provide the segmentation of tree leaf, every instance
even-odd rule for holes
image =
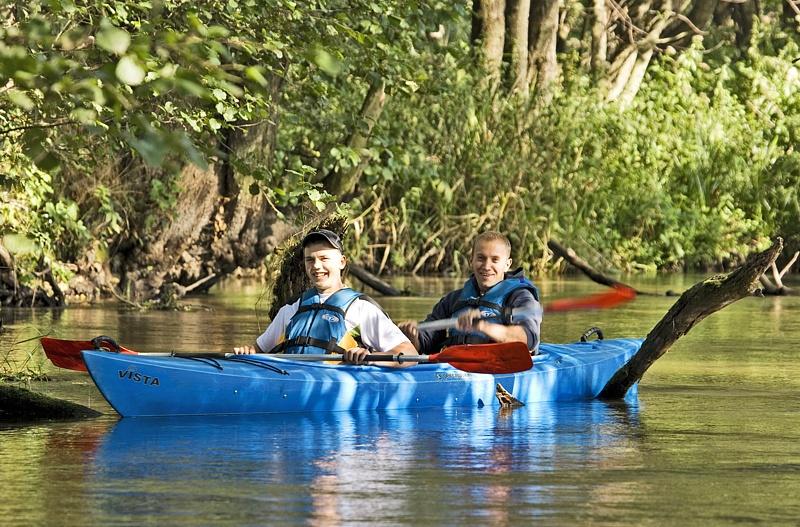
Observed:
[[[99,31],[96,36],[96,42],[98,46],[119,56],[124,55],[130,46],[131,38],[128,32],[122,29],[112,26],[108,24]]]
[[[315,48],[311,54],[311,60],[326,73],[335,77],[342,71],[342,64],[334,57],[324,49],[320,48]]]
[[[118,79],[126,85],[137,86],[143,82],[145,77],[145,72],[144,70],[133,56],[128,55],[121,58],[117,65],[115,72]]]
[[[250,66],[245,69],[245,76],[249,79],[256,82],[263,87],[267,87],[268,82],[260,70],[260,69],[254,66]]]
[[[21,91],[17,90],[11,90],[8,92],[8,96],[12,103],[21,108],[27,111],[31,110],[35,107],[33,100],[30,99],[27,94]]]
[[[7,234],[2,237],[2,244],[7,248],[9,252],[16,255],[21,254],[33,254],[39,251],[39,248],[35,242],[29,238],[19,234]]]

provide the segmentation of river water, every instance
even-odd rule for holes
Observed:
[[[54,380],[30,383],[30,388],[99,409],[106,415],[89,421],[0,426],[0,525],[354,525],[452,525],[475,524],[508,525],[800,525],[800,361],[796,343],[800,340],[800,298],[747,298],[704,320],[648,371],[640,385],[638,402],[537,403],[505,413],[493,408],[262,416],[242,418],[118,419],[85,374],[55,369],[36,351],[27,364],[42,367]],[[259,285],[231,282],[196,300],[197,309],[190,312],[134,312],[113,304],[59,311],[3,311],[4,332],[0,334],[0,359],[22,363],[36,342],[19,342],[41,333],[78,340],[106,333],[138,351],[221,351],[252,340],[266,323]],[[546,314],[542,338],[552,342],[574,341],[586,327],[599,324],[608,337],[644,336],[676,299],[664,297],[641,297],[615,310]],[[421,294],[411,298],[379,299],[396,320],[422,318],[441,292],[456,286],[455,280],[429,279],[397,283]],[[541,283],[544,299],[587,294],[603,290],[589,281],[571,279]],[[654,291],[683,290],[701,277],[672,276],[635,282],[637,287]]]

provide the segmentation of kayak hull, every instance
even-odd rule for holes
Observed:
[[[263,354],[221,359],[129,355],[103,351],[83,351],[82,355],[91,376],[105,398],[118,413],[125,417],[193,415],[229,415],[300,412],[315,412],[412,408],[499,405],[495,393],[498,384],[522,402],[586,400],[596,398],[613,374],[633,356],[641,344],[642,339],[614,339],[570,344],[542,344],[530,370],[512,374],[480,374],[461,371],[446,364],[421,364],[402,369],[374,366],[355,366],[295,361]],[[628,396],[636,396],[635,387]]]

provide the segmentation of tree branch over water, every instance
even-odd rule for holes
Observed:
[[[572,248],[562,246],[561,244],[551,238],[547,244],[548,248],[557,256],[562,258],[570,264],[577,268],[592,280],[597,283],[611,287],[622,286],[634,290],[640,295],[646,295],[651,293],[638,290],[628,285],[603,274],[593,268],[590,264],[580,257],[577,254]]]
[[[624,397],[625,393],[636,383],[656,360],[665,354],[676,341],[709,315],[739,300],[752,294],[760,278],[781,253],[783,246],[782,238],[777,238],[769,249],[750,256],[744,264],[728,274],[715,276],[698,283],[685,292],[681,296],[662,319],[652,329],[636,354],[612,378],[606,385],[599,397],[603,399],[616,399]]]

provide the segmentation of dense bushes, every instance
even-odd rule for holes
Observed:
[[[403,271],[425,257],[423,269],[434,272],[462,266],[472,232],[491,227],[510,233],[517,248],[517,259],[530,267],[546,267],[544,246],[550,236],[568,242],[601,265],[619,269],[670,269],[718,267],[736,261],[775,234],[798,240],[798,161],[794,146],[800,123],[797,110],[798,71],[791,61],[800,54],[796,45],[790,42],[775,56],[761,55],[757,39],[745,60],[708,56],[697,46],[676,56],[663,55],[650,67],[648,78],[632,106],[624,110],[604,102],[598,90],[582,77],[569,79],[550,104],[535,106],[535,100],[492,98],[482,86],[482,80],[459,68],[454,59],[431,69],[432,78],[419,92],[394,99],[379,128],[377,163],[370,173],[358,210],[370,210],[363,220],[364,240],[389,244],[388,265]],[[366,241],[361,246],[377,263],[384,259],[384,246],[368,251]]]

